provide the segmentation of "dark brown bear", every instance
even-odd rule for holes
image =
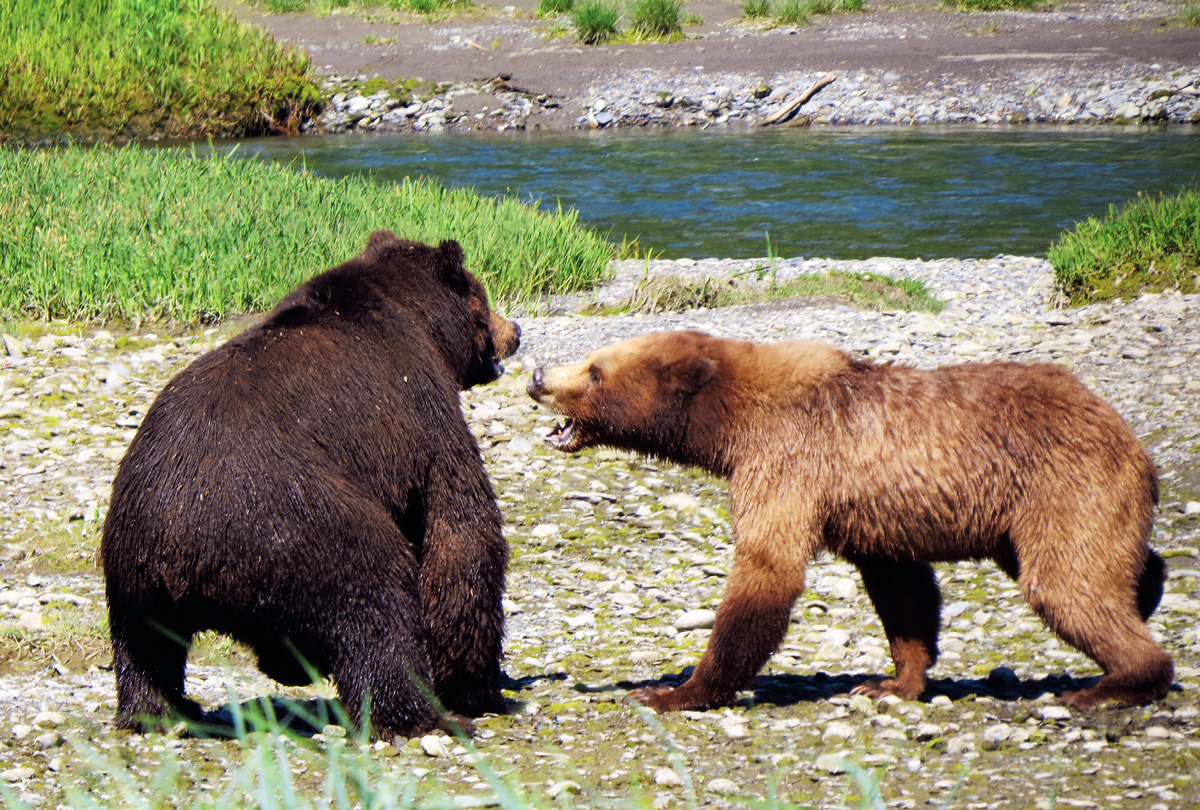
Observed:
[[[737,540],[734,565],[708,646],[692,677],[677,689],[641,688],[634,696],[658,711],[713,707],[729,702],[767,661],[784,637],[793,603],[804,587],[806,566],[824,548],[856,564],[889,639],[896,677],[864,683],[855,692],[914,699],[924,691],[927,670],[937,659],[940,595],[931,562],[989,558],[1017,582],[1030,606],[1065,640],[1096,661],[1106,673],[1095,686],[1064,695],[1065,701],[1079,708],[1108,701],[1139,705],[1163,697],[1172,683],[1173,665],[1143,624],[1160,600],[1166,567],[1147,544],[1157,493],[1155,465],[1121,417],[1064,370],[1051,365],[969,364],[926,371],[854,360],[828,345],[795,342],[761,345],[681,332],[644,335],[591,353],[583,364],[536,371],[527,389],[533,398],[570,418],[547,439],[563,451],[604,444],[700,467],[728,478]]]
[[[470,715],[501,709],[502,596],[507,558],[501,518],[478,449],[460,409],[459,390],[498,378],[501,359],[517,350],[519,328],[491,311],[484,287],[464,269],[462,248],[451,240],[435,248],[375,231],[362,255],[315,277],[285,297],[265,320],[195,361],[168,384],[148,411],[119,468],[101,543],[118,693],[117,724],[137,730],[175,713],[197,718],[200,708],[184,696],[185,663],[193,634],[211,628],[252,646],[264,673],[287,685],[310,683],[305,664],[331,677],[353,722],[360,723],[365,699],[375,731],[382,736],[419,734],[441,725],[438,716],[413,681],[418,677],[454,712]]]

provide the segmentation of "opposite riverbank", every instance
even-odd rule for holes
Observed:
[[[1184,3],[1165,0],[1063,2],[1045,10],[960,13],[923,0],[901,7],[867,7],[863,13],[821,15],[808,26],[765,29],[743,23],[739,4],[723,0],[694,0],[685,7],[704,21],[686,29],[686,41],[585,46],[553,31],[562,21],[537,19],[533,0],[484,2],[473,20],[385,22],[343,14],[320,17],[265,15],[229,0],[239,18],[264,27],[283,42],[304,47],[335,90],[334,102],[309,131],[477,131],[666,126],[756,126],[788,107],[818,82],[833,79],[781,124],[886,125],[1068,123],[1200,123],[1200,30],[1178,22]],[[374,76],[390,81],[419,79],[439,91],[412,99],[408,91],[362,94],[362,83]]]

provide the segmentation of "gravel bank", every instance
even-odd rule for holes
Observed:
[[[771,796],[814,808],[857,806],[863,775],[876,774],[887,807],[1050,807],[1192,808],[1200,804],[1200,352],[1200,296],[1158,296],[1067,311],[1051,310],[1051,270],[1042,259],[1004,256],[986,260],[782,261],[779,276],[837,268],[920,277],[950,306],[939,315],[864,311],[802,302],[653,315],[581,316],[587,300],[618,301],[647,270],[643,262],[619,265],[616,280],[593,296],[554,301],[555,314],[521,318],[524,346],[500,383],[463,394],[463,402],[495,481],[514,555],[507,600],[511,713],[481,720],[478,747],[494,767],[547,803],[595,804],[639,792],[657,807],[685,806],[693,789],[702,801],[729,806]],[[730,337],[823,339],[871,358],[924,366],[971,360],[1049,361],[1067,365],[1124,414],[1161,466],[1163,497],[1153,542],[1173,569],[1162,604],[1149,625],[1176,660],[1178,689],[1159,705],[1136,710],[1064,711],[1053,695],[1096,673],[1090,662],[1049,635],[1010,583],[990,563],[940,566],[945,601],[942,652],[925,702],[876,702],[847,696],[854,684],[888,668],[887,645],[853,568],[827,557],[815,563],[785,644],[736,707],[666,716],[660,732],[619,701],[629,685],[676,674],[699,659],[732,556],[724,485],[704,475],[606,450],[570,458],[544,448],[540,440],[556,420],[535,408],[522,391],[533,366],[579,358],[587,349],[642,331],[695,327]],[[187,785],[219,791],[245,756],[236,742],[115,735],[108,726],[116,702],[105,639],[103,587],[93,559],[115,465],[154,396],[172,373],[223,338],[222,330],[172,335],[72,334],[65,328],[6,340],[0,385],[0,780],[32,806],[58,806],[67,787],[112,804],[119,780],[99,777],[80,749],[86,743],[134,777],[135,792],[166,751],[184,761]],[[371,756],[390,779],[423,778],[469,807],[496,801],[465,750],[447,739],[372,746]],[[210,707],[282,691],[254,671],[237,648],[211,637],[203,642],[189,670],[188,691]],[[654,262],[651,274],[726,277],[755,262]],[[301,699],[329,693],[286,690]],[[334,746],[335,728],[316,739]],[[671,759],[664,734],[683,758]]]
[[[575,102],[585,110],[572,120],[577,129],[671,127],[754,127],[769,123],[816,83],[834,76],[834,80],[775,126],[842,125],[1017,124],[1200,124],[1200,70],[1195,66],[1150,63],[1121,66],[1101,73],[1067,66],[1017,69],[999,71],[985,82],[943,77],[936,81],[918,81],[897,72],[863,69],[846,74],[794,71],[763,75],[642,68],[611,73],[587,87]],[[459,83],[433,97],[404,104],[382,91],[366,97],[356,90],[336,93],[328,110],[309,129],[328,132],[457,132],[541,128],[540,117],[560,111],[562,99],[511,91],[503,80],[481,83]],[[333,79],[333,88],[346,84],[345,79]]]
[[[573,41],[567,20],[541,20],[513,5],[496,10],[500,18],[426,26],[417,38],[403,25],[369,30],[396,43],[377,52],[362,46],[356,76],[338,70],[346,61],[335,57],[355,48],[349,35],[323,37],[268,17],[257,21],[280,29],[277,34],[309,49],[328,75],[336,96],[322,118],[309,124],[310,131],[451,132],[549,128],[754,127],[771,121],[777,125],[1080,124],[1200,124],[1200,34],[1190,38],[1177,20],[1182,6],[1160,0],[1062,2],[1053,10],[956,13],[919,1],[909,7],[870,7],[865,13],[821,15],[808,26],[773,28],[741,19],[733,6],[702,5],[710,21],[687,31],[686,42],[669,44],[623,43],[606,47],[584,47]],[[400,68],[443,82],[438,94],[414,101],[392,98],[385,92],[363,96],[360,81]],[[814,83],[833,79],[801,106],[795,104]]]

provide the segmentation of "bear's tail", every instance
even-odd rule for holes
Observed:
[[[1139,611],[1143,620],[1147,620],[1157,607],[1162,596],[1164,583],[1167,575],[1167,567],[1160,555],[1149,549],[1142,576],[1138,584],[1137,598]]]

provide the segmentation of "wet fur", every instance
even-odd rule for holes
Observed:
[[[745,687],[783,640],[792,604],[804,587],[806,567],[824,549],[855,563],[888,635],[896,676],[866,683],[857,692],[914,699],[924,691],[927,670],[937,659],[940,595],[931,562],[991,558],[1018,583],[1028,603],[1058,635],[1096,661],[1106,674],[1095,686],[1063,696],[1078,708],[1108,701],[1137,705],[1163,697],[1174,678],[1171,660],[1152,639],[1144,623],[1160,600],[1166,566],[1147,544],[1158,494],[1155,465],[1121,417],[1064,370],[1052,365],[970,364],[923,370],[858,361],[823,343],[753,344],[689,332],[647,334],[591,353],[581,365],[537,370],[528,388],[532,397],[574,420],[550,440],[566,451],[604,444],[703,468],[729,479],[737,544],[734,566],[707,650],[691,678],[677,689],[643,689],[634,695],[659,711],[722,705]]]
[[[369,697],[374,731],[382,736],[428,732],[442,723],[413,680],[424,681],[450,710],[470,715],[499,708],[503,592],[507,555],[498,508],[477,447],[460,410],[458,390],[496,378],[498,359],[516,351],[519,329],[490,311],[485,290],[465,269],[457,242],[433,247],[374,232],[363,254],[310,280],[284,298],[263,321],[192,363],[169,383],[153,403],[119,467],[101,544],[117,682],[119,727],[141,729],[176,715],[198,717],[200,708],[184,696],[184,668],[192,636],[206,628],[231,635],[255,648],[263,672],[285,684],[308,684],[311,672],[331,674],[351,719],[361,723],[363,701]]]

